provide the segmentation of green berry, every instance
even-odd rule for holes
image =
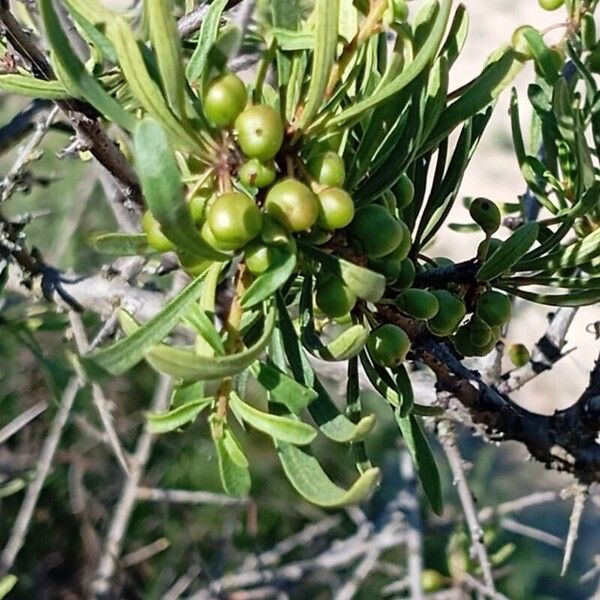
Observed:
[[[358,210],[350,226],[350,233],[359,250],[370,258],[381,258],[396,249],[403,242],[404,229],[399,221],[383,206],[376,204],[370,204]]]
[[[203,103],[204,112],[209,121],[216,126],[226,126],[232,124],[238,116],[244,109],[246,105],[248,97],[245,85],[237,76],[231,73],[226,73],[213,80],[207,87]]]
[[[253,241],[246,246],[244,250],[244,261],[246,266],[251,273],[255,275],[259,275],[265,272],[273,263],[280,253],[278,249],[272,246],[269,246],[259,242]]]
[[[481,228],[486,234],[490,235],[496,231],[497,231],[501,223],[501,213],[497,206],[489,200],[484,198],[476,198],[471,203],[469,209],[471,217]]]
[[[415,191],[414,185],[410,178],[405,173],[398,181],[394,187],[394,191],[398,208],[405,208],[413,202]]]
[[[220,248],[228,250],[237,250],[259,235],[262,227],[262,214],[253,199],[243,194],[236,192],[230,192],[219,196],[211,206],[208,212],[207,222],[212,233]]]
[[[288,231],[296,232],[309,230],[316,223],[319,212],[319,202],[315,194],[304,183],[292,178],[287,178],[276,183],[269,191],[267,195],[265,205],[267,213],[286,227]]]
[[[395,286],[399,289],[406,289],[412,286],[416,275],[416,270],[414,264],[412,260],[407,258],[402,261],[400,265],[400,271],[398,276],[395,282]]]
[[[343,184],[345,179],[345,165],[343,159],[336,153],[330,151],[315,157],[308,161],[307,165],[307,169],[312,177],[319,183],[324,186],[340,188]]]
[[[509,358],[514,366],[519,368],[525,366],[530,360],[530,353],[527,347],[523,344],[519,343],[515,343],[510,345],[507,350]]]
[[[437,298],[439,306],[438,312],[433,318],[428,321],[428,327],[433,334],[442,337],[450,336],[458,327],[466,315],[466,308],[464,302],[459,298],[447,290],[436,290],[431,292]]]
[[[324,229],[329,230],[334,230],[343,228],[350,224],[354,216],[355,210],[353,201],[350,195],[343,189],[336,187],[328,187],[319,192],[317,195],[319,203],[319,212],[317,220],[317,224]]]
[[[476,312],[477,316],[484,320],[489,326],[501,326],[509,320],[511,315],[511,304],[509,299],[506,295],[496,291],[486,291],[477,299],[476,308]]]
[[[245,185],[251,187],[262,188],[267,187],[275,181],[277,174],[274,162],[272,161],[263,162],[255,158],[248,161],[241,166],[238,176],[241,182]]]
[[[354,294],[344,283],[338,276],[329,276],[317,282],[315,301],[319,309],[326,315],[331,318],[339,318],[350,312],[356,303],[357,298]]]
[[[419,319],[432,319],[437,313],[439,309],[439,303],[437,297],[432,293],[426,290],[418,289],[406,289],[397,299],[396,303],[401,310],[413,317]]]
[[[391,324],[384,324],[371,332],[367,341],[367,346],[372,359],[377,363],[390,368],[398,366],[405,360],[406,356],[410,349],[410,340],[407,334],[398,326]]]
[[[244,110],[235,121],[235,128],[237,132],[239,145],[246,156],[250,158],[257,158],[264,161],[274,158],[281,147],[284,136],[283,124],[280,115],[271,107],[267,105],[255,105]]]

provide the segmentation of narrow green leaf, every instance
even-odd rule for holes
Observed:
[[[233,436],[229,429],[225,428],[223,436],[215,441],[215,445],[217,453],[219,472],[223,488],[226,494],[233,497],[244,497],[249,493],[251,485],[250,475],[247,461],[237,441]]]
[[[276,41],[278,49],[286,51],[308,50],[314,48],[315,37],[313,33],[304,31],[292,31],[287,29],[283,29],[278,27],[273,27],[272,33]]]
[[[154,251],[148,246],[146,234],[128,234],[115,232],[95,235],[91,240],[94,248],[100,253],[119,256],[136,255],[144,254]]]
[[[215,326],[213,321],[206,312],[201,309],[199,305],[193,304],[189,309],[184,318],[184,322],[195,330],[198,335],[210,346],[211,350],[210,354],[225,355],[224,343]],[[198,352],[198,345],[195,347],[199,354],[206,355],[206,352]]]
[[[144,355],[149,364],[158,371],[169,375],[178,380],[189,381],[222,379],[242,372],[260,357],[268,343],[275,325],[275,310],[271,309],[266,318],[263,332],[259,339],[250,347],[236,354],[216,357],[200,356],[194,351],[188,348],[172,347],[165,345],[158,345],[146,350]],[[127,332],[135,332],[138,326],[128,314],[121,313],[121,324]]]
[[[511,294],[535,303],[556,307],[576,307],[592,305],[600,301],[600,289],[596,288],[581,290],[571,290],[566,293],[558,294],[553,294],[530,292],[510,286],[498,285],[497,287]]]
[[[440,117],[438,123],[420,152],[424,152],[436,147],[439,143],[443,139],[460,124],[480,111],[493,102],[523,68],[522,56],[508,46],[499,50],[493,55],[481,74],[467,87],[465,92],[455,101],[447,107]]]
[[[246,309],[254,307],[269,298],[280,288],[286,283],[294,271],[297,262],[295,253],[281,249],[276,258],[266,271],[256,278],[248,288],[242,297],[241,304],[242,308]]]
[[[139,124],[134,133],[134,149],[137,169],[147,205],[158,222],[164,235],[176,245],[180,250],[212,260],[222,260],[228,257],[212,248],[203,242],[191,218],[188,206],[184,199],[181,179],[176,159],[161,125],[151,118],[145,118]]]
[[[375,94],[356,103],[327,122],[329,127],[339,126],[350,120],[360,116],[367,111],[389,99],[413,81],[427,66],[436,54],[444,35],[452,7],[452,0],[442,0],[439,12],[430,33],[426,41],[408,66],[398,77],[382,88]]]
[[[103,58],[116,65],[118,59],[114,47],[108,38],[100,31],[96,25],[85,17],[78,11],[70,0],[64,0],[70,15],[78,27],[83,37],[96,48]]]
[[[202,410],[212,404],[214,400],[211,396],[197,400],[191,401],[165,413],[146,413],[148,431],[155,434],[161,434],[173,431],[189,423],[194,422]]]
[[[383,296],[386,287],[385,276],[365,268],[327,254],[308,244],[299,241],[302,251],[322,265],[326,271],[333,273],[340,277],[356,296],[370,302],[378,302]]]
[[[443,512],[443,504],[440,475],[434,457],[428,442],[416,417],[412,415],[404,418],[400,416],[400,411],[398,408],[395,412],[396,419],[408,450],[411,455],[424,491],[434,512],[439,515]]]
[[[81,96],[94,106],[98,111],[123,128],[130,131],[135,127],[136,121],[134,116],[123,109],[120,104],[109,95],[102,87],[87,71],[70,45],[68,39],[61,26],[60,22],[52,4],[52,0],[39,0],[39,7],[49,43],[54,53],[54,60],[60,63],[61,70],[69,79],[69,85],[79,90]]]
[[[361,474],[354,484],[347,491],[331,481],[316,459],[311,455],[291,444],[278,443],[277,448],[280,461],[288,479],[297,492],[313,504],[329,508],[339,507],[358,503],[367,497],[379,482],[380,474],[379,469],[375,468],[370,469]]]
[[[158,85],[149,74],[140,48],[130,25],[123,19],[119,17],[114,17],[107,26],[107,34],[115,48],[123,75],[128,83],[131,93],[148,114],[158,121],[167,132],[171,140],[177,147],[190,151],[196,152],[202,149],[199,139],[175,117],[166,104],[161,91]]]
[[[234,392],[232,392],[229,401],[230,406],[238,418],[244,421],[256,429],[266,434],[279,441],[297,445],[305,445],[309,444],[313,441],[317,434],[316,430],[309,425],[297,419],[263,412],[247,404]]]
[[[54,80],[48,81],[18,74],[0,74],[0,90],[5,92],[29,97],[52,100],[60,100],[68,98],[70,95],[60,81]]]
[[[251,369],[253,375],[263,388],[269,392],[271,401],[277,402],[285,406],[294,414],[298,414],[310,404],[318,395],[315,391],[305,386],[288,376],[275,366],[262,362],[256,362]]]
[[[299,126],[302,129],[309,125],[317,114],[325,96],[327,85],[335,59],[337,45],[339,0],[316,0],[313,14],[315,22],[315,47],[312,60],[310,83],[306,97],[305,106],[300,119]]]
[[[11,574],[7,574],[0,579],[0,600],[6,597],[14,587],[19,579],[15,575]]]
[[[145,5],[148,16],[151,42],[156,54],[160,74],[165,94],[172,111],[181,118],[185,118],[186,110],[186,95],[187,83],[184,71],[181,47],[174,17],[172,0],[146,0]]]
[[[477,279],[481,281],[490,281],[500,276],[516,264],[536,241],[539,230],[539,225],[535,222],[529,222],[518,228],[483,264],[476,275]]]
[[[156,315],[142,326],[136,326],[128,337],[98,351],[82,358],[84,364],[94,364],[114,375],[120,375],[128,370],[144,358],[144,353],[164,339],[175,326],[182,315],[194,301],[198,299],[202,290],[203,274],[190,284],[177,296],[173,299]],[[127,313],[121,313],[122,318]]]
[[[396,386],[400,400],[400,417],[403,418],[408,416],[412,412],[414,405],[414,395],[411,381],[405,366],[402,365],[394,369]]]
[[[187,66],[186,71],[187,78],[190,82],[194,82],[201,78],[204,72],[211,47],[215,43],[218,33],[221,15],[227,4],[228,0],[215,0],[211,4],[203,21],[198,38],[197,45]]]

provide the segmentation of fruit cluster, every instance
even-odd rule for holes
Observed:
[[[481,290],[466,304],[464,298],[467,292],[461,289],[423,289],[413,286],[418,271],[432,268],[431,264],[423,264],[411,257],[412,233],[401,217],[414,201],[415,191],[412,181],[406,174],[378,201],[358,207],[343,186],[346,176],[344,158],[321,144],[304,159],[302,150],[288,148],[283,120],[275,109],[265,104],[249,104],[245,84],[235,75],[228,72],[212,80],[206,87],[203,99],[203,113],[222,141],[215,154],[215,162],[200,186],[189,192],[189,210],[200,237],[207,245],[224,254],[225,260],[237,253],[254,279],[264,274],[277,262],[283,250],[297,252],[297,239],[328,252],[338,252],[351,256],[387,278],[387,295],[406,316],[425,321],[432,335],[451,338],[460,353],[470,356],[488,353],[500,337],[500,326],[509,319],[510,305],[507,297],[498,292]],[[359,299],[337,274],[317,268],[314,301],[321,315],[329,319],[348,319]],[[401,327],[387,323],[373,328],[366,344],[374,362],[387,367],[399,366],[410,351],[410,339]],[[477,199],[470,206],[471,216],[487,236],[479,251],[490,252],[496,242],[490,236],[500,227],[499,209],[489,200]],[[150,245],[161,253],[176,250],[148,211],[143,217],[143,227]],[[206,269],[208,262],[179,252],[180,265],[190,274],[197,275]],[[451,262],[445,259],[432,266],[438,267]],[[468,312],[473,314],[464,322]]]

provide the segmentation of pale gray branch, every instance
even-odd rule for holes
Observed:
[[[46,410],[48,406],[46,401],[42,401],[37,402],[37,403],[19,415],[0,430],[0,444],[4,443],[11,437]]]

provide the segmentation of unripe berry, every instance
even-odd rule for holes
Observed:
[[[345,165],[343,159],[336,153],[329,151],[325,153],[315,157],[308,161],[307,168],[310,174],[316,181],[322,185],[330,187],[341,187],[345,179]]]
[[[329,230],[334,230],[343,228],[350,224],[354,216],[355,212],[354,203],[350,195],[343,189],[336,187],[329,187],[320,191],[317,195],[319,203],[319,212],[317,220],[317,224],[324,229]]]
[[[501,215],[497,206],[489,200],[484,198],[476,198],[470,204],[469,211],[472,218],[481,228],[485,233],[489,235],[495,232],[500,227],[501,221]]]
[[[282,224],[289,231],[296,232],[309,230],[315,223],[319,212],[319,203],[317,198],[310,188],[294,178],[287,178],[276,183],[269,191],[266,198],[265,206],[267,213]]]
[[[209,83],[207,87],[203,102],[203,107],[205,115],[212,124],[216,126],[226,126],[232,124],[245,107],[248,99],[245,85],[237,76],[232,73],[227,73],[218,77]]]
[[[239,178],[242,183],[250,187],[262,188],[267,187],[275,181],[277,174],[274,162],[272,161],[263,162],[258,159],[251,159],[243,164],[239,172]]]
[[[244,110],[235,121],[235,126],[238,136],[238,142],[245,155],[250,158],[256,158],[264,161],[272,159],[280,149],[284,138],[284,130],[280,115],[271,107],[267,105],[255,105]]]
[[[262,227],[262,214],[253,199],[243,194],[236,192],[229,192],[218,197],[208,210],[207,222],[214,237],[221,248],[229,250],[237,250],[259,235]]]
[[[350,233],[359,250],[370,258],[380,258],[396,249],[403,242],[404,230],[399,221],[393,217],[387,209],[377,204],[370,204],[358,210],[350,226]]]
[[[432,319],[437,313],[439,309],[439,303],[437,297],[429,291],[414,288],[406,290],[396,299],[396,303],[401,310],[413,317],[419,319]]]
[[[489,326],[501,326],[509,320],[511,315],[511,305],[508,296],[496,291],[486,291],[477,299],[476,308],[476,312],[477,316],[484,320]]]
[[[526,346],[520,343],[516,343],[510,345],[507,350],[509,358],[514,366],[519,368],[525,366],[530,360],[530,355],[529,351]]]
[[[405,360],[406,356],[410,349],[410,340],[407,334],[398,326],[391,324],[386,324],[379,327],[371,332],[367,341],[367,345],[370,354],[375,362],[386,367],[394,367],[399,365]]]
[[[327,316],[333,318],[338,318],[343,316],[350,312],[354,306],[357,299],[353,292],[349,289],[339,277],[335,276],[328,276],[317,282],[315,298],[316,305]]]

